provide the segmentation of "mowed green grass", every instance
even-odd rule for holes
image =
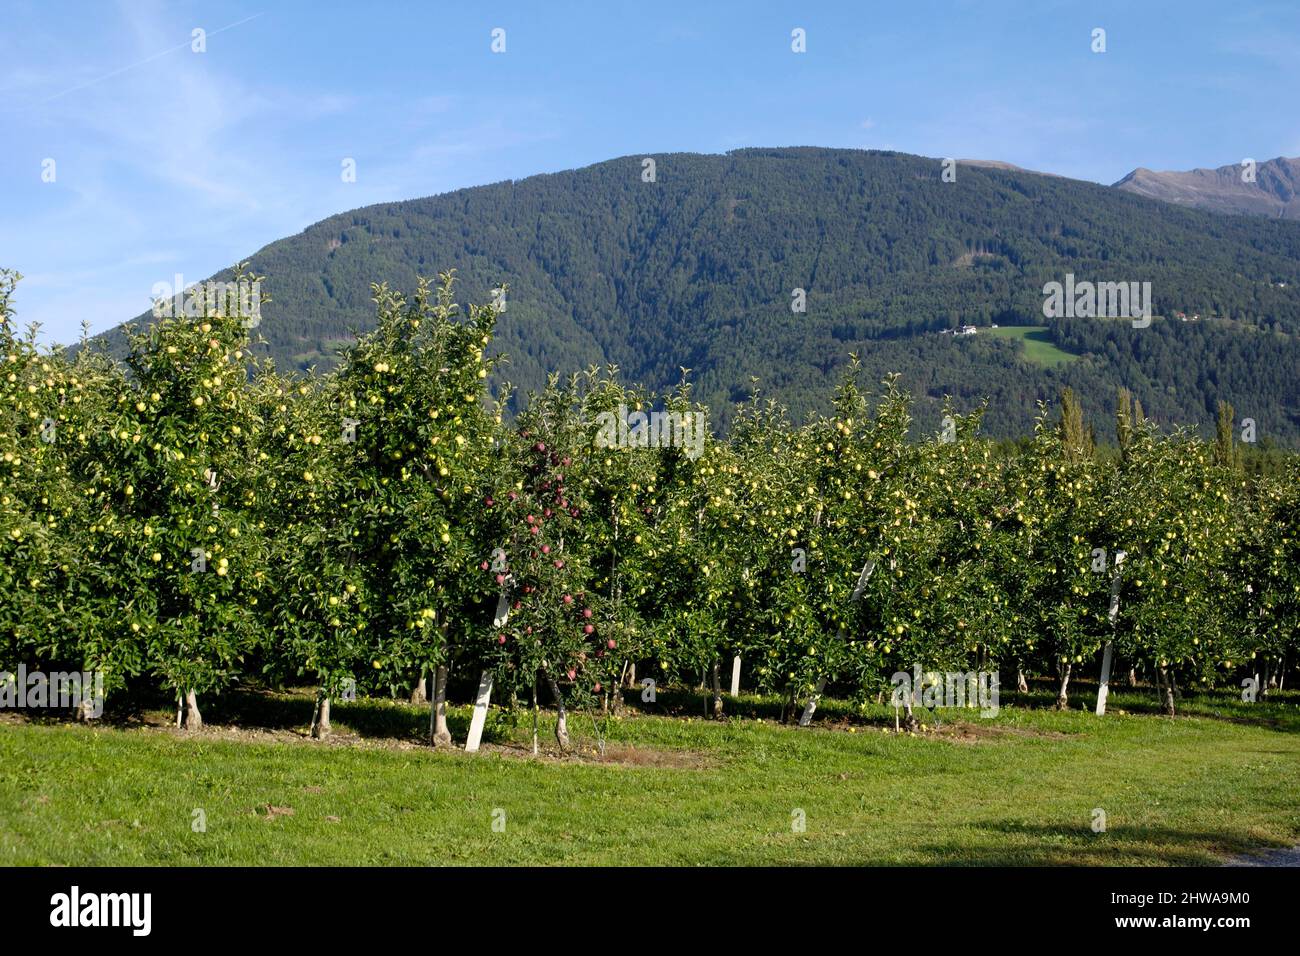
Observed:
[[[391,701],[339,704],[334,719],[344,743],[323,744],[304,739],[309,698],[263,698],[259,714],[282,716],[260,743],[222,726],[191,738],[157,726],[91,726],[6,719],[0,726],[0,864],[149,865],[304,864],[308,865],[601,864],[1036,864],[1129,865],[1210,864],[1251,849],[1293,845],[1300,836],[1300,698],[1244,706],[1227,695],[1187,702],[1188,715],[1170,719],[1152,713],[1154,694],[1115,693],[1110,716],[1026,708],[1027,701],[1006,693],[996,719],[942,711],[939,730],[912,736],[886,730],[884,707],[863,717],[835,700],[823,703],[818,726],[803,730],[747,715],[770,714],[776,702],[744,697],[726,702],[736,716],[720,723],[699,717],[700,697],[661,695],[660,715],[634,712],[610,724],[606,763],[597,759],[594,725],[585,714],[572,717],[581,759],[533,758],[529,753],[530,721],[496,720],[493,748],[475,755],[435,752],[417,742],[427,712]],[[462,736],[468,710],[458,708],[452,725]],[[1105,811],[1106,832],[1093,832],[1095,809]],[[204,812],[207,832],[194,832],[195,810]]]
[[[989,335],[994,337],[1022,341],[1024,360],[1043,366],[1052,367],[1074,360],[1078,356],[1061,349],[1053,343],[1046,327],[1032,326],[1002,326],[996,329],[982,327],[976,335]]]

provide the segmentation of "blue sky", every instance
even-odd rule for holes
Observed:
[[[40,321],[46,341],[75,341],[83,318],[98,332],[148,308],[151,287],[180,273],[195,282],[328,215],[364,205],[575,167],[621,155],[785,145],[885,148],[937,157],[988,158],[1109,184],[1136,166],[1173,170],[1300,154],[1300,4],[1293,2],[924,2],[679,3],[672,0],[571,3],[200,2],[3,0],[0,29],[0,264],[25,273],[17,298],[20,321]],[[807,53],[791,53],[791,30],[806,30]],[[191,51],[191,31],[207,30],[207,52]],[[1090,50],[1095,27],[1106,29],[1106,53]],[[506,52],[493,54],[491,31],[505,29]],[[342,182],[341,162],[356,160],[356,183]],[[41,181],[46,159],[54,159],[54,182]]]

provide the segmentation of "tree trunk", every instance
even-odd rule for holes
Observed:
[[[635,688],[637,685],[637,677],[636,662],[630,662],[626,672],[626,680],[623,685],[628,688]]]
[[[561,751],[567,751],[570,743],[567,727],[567,715],[562,694],[556,680],[548,675],[547,679],[557,708],[557,719],[555,731],[556,739]]]
[[[1160,668],[1160,674],[1162,679],[1163,689],[1163,700],[1165,713],[1169,716],[1174,716],[1176,712],[1175,703],[1175,683],[1173,673],[1164,668]]]
[[[415,683],[411,692],[409,700],[411,704],[421,706],[428,702],[428,693],[426,685],[426,677],[422,671]]]
[[[539,753],[538,734],[539,712],[539,707],[536,675],[535,674],[532,686],[533,719],[532,728],[532,752],[535,756]]]
[[[908,693],[903,699],[905,717],[902,728],[909,732],[914,732],[919,728],[920,724],[913,712],[913,693]],[[897,721],[897,712],[896,714],[896,723]]]
[[[1138,680],[1135,667],[1130,667],[1129,672],[1128,681],[1129,687],[1137,687]]]
[[[188,689],[185,693],[185,706],[184,729],[191,732],[202,730],[202,720],[198,704],[196,691]]]
[[[330,721],[330,698],[322,692],[318,692],[311,728],[311,738],[316,739],[323,739],[331,735],[332,729]]]
[[[1055,706],[1057,710],[1064,710],[1068,709],[1068,684],[1071,672],[1072,666],[1068,661],[1058,665],[1058,672],[1060,679],[1058,694]]]
[[[1023,669],[1017,668],[1017,692],[1021,694],[1026,694],[1029,692],[1029,688],[1026,676]]]
[[[808,701],[798,722],[798,727],[805,727],[809,726],[825,688],[826,683],[826,679],[823,675],[818,681],[813,692]]]
[[[723,715],[723,702],[720,678],[720,663],[715,660],[711,667],[712,701],[712,715],[714,719],[721,719]]]
[[[436,748],[449,748],[453,746],[453,741],[447,725],[446,708],[446,688],[448,677],[448,667],[440,664],[435,671],[433,683],[433,696],[431,706],[431,729],[430,742]]]

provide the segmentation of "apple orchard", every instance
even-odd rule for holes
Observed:
[[[864,393],[850,363],[829,414],[798,426],[761,394],[740,408],[726,437],[705,434],[701,445],[599,441],[602,424],[616,409],[704,416],[687,381],[656,397],[598,368],[551,382],[507,417],[510,391],[492,388],[495,306],[456,306],[449,274],[406,297],[376,285],[377,328],[349,345],[330,374],[285,375],[256,357],[239,314],[163,318],[132,337],[124,365],[91,348],[46,350],[16,328],[11,295],[18,276],[0,272],[0,668],[102,673],[108,696],[165,692],[183,726],[200,727],[202,699],[244,681],[310,683],[318,688],[313,730],[328,733],[330,702],[351,691],[396,695],[429,678],[434,697],[433,743],[450,744],[443,704],[449,673],[491,678],[494,703],[590,710],[615,706],[635,673],[664,684],[712,678],[715,711],[722,712],[719,671],[739,655],[751,687],[801,705],[824,690],[863,701],[880,698],[895,671],[999,669],[1004,678],[1050,677],[1068,707],[1071,676],[1097,675],[1108,643],[1119,675],[1141,674],[1172,713],[1179,688],[1275,682],[1293,660],[1300,613],[1300,465],[1291,457],[1281,475],[1246,475],[1230,428],[1209,442],[1182,431],[1166,434],[1119,402],[1119,450],[1093,449],[1068,393],[1058,414],[1043,408],[1035,433],[1011,450],[978,436],[980,413],[950,414],[944,435],[911,420],[909,396],[895,379]]]

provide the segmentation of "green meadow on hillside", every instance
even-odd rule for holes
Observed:
[[[1023,342],[1023,355],[1026,361],[1045,367],[1054,367],[1073,360],[1076,356],[1059,348],[1052,340],[1048,329],[1043,326],[1001,326],[997,328],[981,328],[978,334],[1004,339]]]

